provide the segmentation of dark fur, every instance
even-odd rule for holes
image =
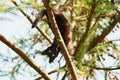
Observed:
[[[64,41],[66,46],[68,46],[68,45],[70,41],[70,25],[68,21],[62,13],[62,12],[58,10],[54,10],[53,12],[55,17],[55,19],[59,29]],[[57,56],[60,51],[60,48],[57,42],[56,38],[55,36],[54,41],[51,46],[46,49],[46,50],[42,52],[42,55],[47,55],[50,59],[49,60],[50,64]],[[41,19],[44,15],[46,15],[48,20],[48,23],[51,29],[52,29],[50,23],[46,9],[42,9],[37,16],[32,26],[32,28],[36,27],[37,24]]]

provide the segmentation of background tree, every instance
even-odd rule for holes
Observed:
[[[118,35],[119,31],[119,24],[120,16],[119,5],[119,1],[115,0],[83,0],[64,0],[66,1],[60,0],[51,0],[49,3],[49,0],[2,0],[0,4],[0,9],[1,15],[4,15],[13,14],[7,17],[0,16],[1,21],[6,20],[11,21],[12,23],[12,18],[13,20],[15,15],[17,17],[24,16],[25,19],[22,21],[26,20],[32,24],[27,26],[28,28],[29,27],[27,31],[27,35],[22,35],[20,34],[18,39],[15,35],[14,40],[9,41],[9,38],[2,36],[5,34],[0,34],[0,38],[1,42],[5,43],[6,45],[18,54],[18,55],[13,54],[13,52],[9,51],[8,51],[7,55],[6,55],[0,51],[1,65],[4,65],[6,68],[1,67],[0,69],[1,77],[6,76],[10,77],[10,79],[24,80],[19,78],[21,76],[26,79],[26,80],[29,76],[31,80],[35,79],[38,80],[43,78],[48,80],[52,79],[53,80],[68,80],[72,78],[74,80],[78,78],[82,80],[84,79],[87,80],[91,79],[94,80],[94,79],[98,80],[102,79],[109,80],[118,80],[120,79],[119,72],[120,67],[119,63],[120,63],[119,57],[120,57],[119,53],[120,51],[119,46],[120,36]],[[53,19],[52,27],[55,28],[57,27],[54,22],[54,17],[51,17],[52,13],[51,10],[56,9],[57,9],[61,10],[71,24],[71,28],[72,38],[70,46],[67,51],[65,46],[60,40],[61,40],[60,36],[56,35],[56,34],[60,32],[58,31],[53,31],[56,33],[53,34],[47,23],[45,16],[36,28],[38,31],[34,30],[36,29],[31,29],[31,25],[33,24],[35,17],[40,10],[44,8],[45,6],[47,10],[51,21]],[[55,34],[58,39],[59,39],[58,42],[62,50],[58,57],[50,64],[49,64],[48,60],[50,59],[46,56],[41,55],[42,51],[43,51],[49,46],[52,44],[52,40]],[[19,22],[19,24],[15,24],[16,28],[20,23]],[[5,26],[0,26],[0,27],[4,27]],[[69,75],[72,73],[72,76]],[[21,27],[25,27],[25,26],[21,26]],[[8,28],[9,30],[12,28]],[[73,73],[71,72],[73,69]],[[69,55],[68,53],[69,50]],[[27,62],[28,64],[25,63]]]

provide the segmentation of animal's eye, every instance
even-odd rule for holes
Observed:
[[[52,56],[53,57],[56,55],[53,53]]]
[[[67,19],[65,17],[60,10],[53,10],[53,11],[55,18],[56,21],[61,34],[66,45],[67,47],[69,42],[70,41],[69,37],[70,33],[70,26]],[[52,62],[57,56],[60,51],[60,48],[57,42],[56,38],[55,36],[54,41],[50,47],[48,47],[45,51],[44,50],[42,54],[45,55],[47,55],[50,59],[49,63],[50,62]],[[51,29],[53,29],[50,27],[52,27],[50,23],[51,23],[48,16],[46,9],[42,9],[38,14],[32,26],[32,28],[36,27],[38,22],[42,20],[40,19],[43,19],[43,21],[47,21],[47,22]],[[45,18],[44,16],[45,14]]]
[[[51,51],[52,50],[47,51],[50,53]]]

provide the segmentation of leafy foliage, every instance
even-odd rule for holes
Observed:
[[[119,54],[120,50],[120,46],[119,45],[120,39],[110,39],[112,37],[107,37],[110,35],[114,36],[115,33],[118,32],[119,28],[119,20],[118,20],[120,16],[119,6],[119,2],[114,0],[114,4],[112,1],[108,0],[64,0],[66,1],[58,0],[51,0],[51,4],[52,8],[59,9],[62,11],[67,18],[71,24],[72,38],[73,50],[74,52],[72,56],[73,57],[78,69],[80,70],[79,73],[80,74],[87,80],[92,79],[96,79],[98,72],[97,74],[96,70],[99,69],[104,71],[97,71],[99,72],[103,72],[109,79],[110,80],[111,79],[110,75],[114,74],[114,77],[113,78],[117,80],[118,78],[116,73],[115,75],[114,72],[109,70],[115,70],[113,69],[118,67],[119,70],[120,56]],[[35,31],[29,33],[29,30],[28,33],[28,37],[26,37],[16,38],[16,42],[14,42],[17,46],[25,52],[29,57],[33,59],[41,65],[39,66],[41,66],[47,70],[47,67],[50,66],[49,68],[53,67],[58,69],[54,72],[58,72],[55,74],[55,78],[60,80],[65,78],[63,77],[67,75],[67,69],[62,67],[66,64],[65,61],[61,55],[61,53],[59,56],[55,61],[53,64],[48,64],[47,61],[48,61],[47,57],[41,57],[40,53],[51,44],[44,38],[42,34],[40,34]],[[0,3],[0,14],[4,12],[7,16],[6,12],[11,12],[11,10],[18,11],[24,11],[30,18],[34,20],[35,16],[38,12],[40,10],[44,7],[41,0],[25,0],[15,1],[20,4],[16,5],[14,4],[14,0],[11,0],[11,2],[9,2],[5,0],[4,1]],[[26,63],[17,56],[8,57],[0,53],[0,60],[1,58],[4,63],[9,58],[14,65],[9,69],[13,69],[11,70],[5,71],[1,69],[0,71],[1,75],[0,76],[6,76],[10,75],[12,76],[9,76],[14,78],[18,75],[25,75],[24,71],[28,74],[29,72],[31,76],[35,78],[39,75],[33,71],[29,71],[31,70]],[[39,24],[38,24],[43,31],[52,38],[54,36],[47,23],[46,17],[45,16]],[[43,64],[38,62],[40,56],[41,60],[45,62],[45,64]],[[105,64],[109,61],[107,60],[113,61],[114,64]],[[6,6],[7,3],[11,3],[15,6],[8,5]],[[105,77],[103,76],[103,78],[107,78]],[[26,17],[27,19],[27,16],[23,16]],[[28,21],[30,21],[29,18]],[[49,70],[50,71],[53,69]],[[118,37],[119,38],[119,34]]]

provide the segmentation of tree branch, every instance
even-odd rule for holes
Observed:
[[[72,62],[71,56],[70,56],[68,51],[65,45],[60,33],[55,20],[54,17],[52,10],[50,6],[50,0],[43,0],[44,6],[45,6],[48,13],[48,17],[49,17],[51,23],[50,23],[54,33],[55,33],[56,39],[57,37],[58,44],[59,44],[63,55],[66,61],[67,65],[68,68],[71,74],[73,80],[78,80],[76,70],[75,72],[75,68]]]
[[[41,75],[42,75],[42,77],[46,80],[51,80],[51,79],[47,73],[40,67],[36,64],[34,63],[36,62],[32,62],[34,61],[30,59],[23,51],[18,48],[12,43],[5,38],[4,36],[0,34],[0,41],[1,41],[14,51],[26,62],[35,70]]]
[[[59,68],[49,72],[48,74],[52,74],[59,71],[61,69],[65,68],[67,66],[63,66]],[[34,80],[39,80],[43,77],[39,77]]]
[[[120,16],[116,16],[119,17],[114,21],[112,22],[108,28],[104,30],[102,34],[96,38],[95,39],[92,43],[91,41],[91,45],[88,50],[89,51],[95,47],[95,45],[96,47],[98,43],[102,42],[107,35],[112,31],[115,26],[120,20]]]
[[[88,35],[88,33],[90,29],[92,19],[93,15],[94,12],[97,5],[96,4],[96,0],[93,0],[93,2],[91,10],[89,16],[87,20],[86,30],[84,34],[81,38],[81,39],[78,44],[75,51],[74,55],[80,54],[79,53],[80,49],[82,45],[85,41]]]
[[[36,29],[47,39],[50,44],[52,44],[53,41],[52,40],[42,29],[37,26]],[[31,24],[33,24],[33,22],[31,18],[28,16],[30,15],[28,15],[21,9],[20,8],[20,12],[28,19]],[[14,1],[16,0],[12,0],[12,3],[16,6],[18,7],[19,5]]]
[[[90,66],[88,67],[93,69],[100,70],[116,70],[120,69],[120,67],[112,68],[107,68],[95,67],[90,67]]]

